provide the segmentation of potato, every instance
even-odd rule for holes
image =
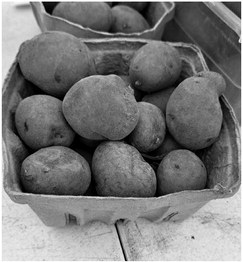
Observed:
[[[144,160],[138,151],[133,147],[120,141],[108,141],[100,144],[94,152],[92,163],[92,170],[98,195],[103,196],[130,197],[151,197],[155,195],[156,191],[156,176],[154,171],[150,165],[146,162]]]
[[[165,135],[164,139],[162,143],[158,148],[153,151],[148,153],[147,155],[142,155],[145,157],[149,159],[151,159],[158,160],[158,159],[162,160],[165,155],[174,150],[180,149],[184,148],[169,134],[168,130]]]
[[[112,23],[111,29],[110,31],[114,33],[120,32],[124,33],[128,33],[141,32],[146,30],[150,28],[149,24],[148,23],[142,15],[134,9],[124,5],[117,5],[112,8],[111,9],[113,22]]]
[[[198,150],[209,146],[216,141],[220,132],[222,124],[223,116],[217,92],[211,80],[203,77],[197,77],[190,77],[182,81],[169,98],[166,109],[166,121],[168,129],[171,134],[176,140],[179,143],[186,148],[192,150]]]
[[[211,83],[214,87],[216,90],[218,94],[218,96],[221,96],[226,89],[226,83],[222,75],[216,72],[210,71],[202,71],[198,73],[194,76],[200,77],[204,77],[209,79],[213,83]]]
[[[92,140],[120,140],[130,134],[137,124],[139,116],[138,106],[136,101],[130,90],[126,86],[123,80],[119,77],[115,75],[109,75],[105,76],[99,75],[95,75],[83,79],[75,84],[68,92],[64,98],[63,103],[63,112],[65,117],[70,125],[76,133],[85,138]]]
[[[125,84],[131,88],[132,88],[134,97],[135,97],[136,101],[141,101],[143,96],[143,92],[140,92],[142,91],[136,89],[131,86],[131,82],[129,76],[127,75],[119,75],[125,83]]]
[[[159,195],[163,195],[182,191],[187,190],[197,190],[204,189],[206,185],[207,178],[207,174],[206,169],[202,161],[192,152],[188,150],[183,149],[172,151],[164,157],[159,166],[157,172],[157,189]]]
[[[29,193],[59,195],[83,195],[89,187],[91,179],[91,173],[90,168],[86,160],[79,154],[69,148],[60,146],[54,146],[41,149],[25,159],[22,164],[20,177],[24,190]]]
[[[111,26],[112,20],[111,8],[107,3],[101,2],[60,2],[53,11],[52,15],[63,18],[67,20],[80,25],[87,28],[90,28],[94,30],[108,32]]]
[[[148,4],[148,2],[118,2],[118,5],[126,5],[138,11],[139,12],[143,11],[147,6]]]
[[[22,72],[25,78],[40,88],[46,93],[56,97],[63,97],[70,87],[79,80],[90,75],[95,74],[94,62],[86,45],[77,38],[67,33],[51,31],[52,32],[46,32],[36,36],[30,40],[24,42],[21,46],[17,58]]]
[[[74,141],[75,134],[65,119],[62,112],[62,101],[54,97],[47,95],[33,95],[22,100],[19,104],[16,110],[15,117],[15,124],[19,135],[26,145],[35,150],[53,145],[68,146]]]
[[[149,103],[150,103],[156,106],[165,114],[166,112],[166,106],[170,96],[173,92],[175,88],[176,87],[171,87],[164,89],[160,91],[145,95],[142,100],[143,101]]]
[[[150,43],[146,44],[136,51],[131,61],[129,69],[129,74],[131,81],[133,87],[143,91],[149,93],[161,90],[169,87],[173,85],[180,76],[181,68],[181,60],[178,51],[172,46],[160,41],[155,41]]]
[[[164,139],[166,130],[165,117],[161,110],[156,106],[152,104],[144,102],[138,102],[139,114],[139,118],[138,123],[135,128],[129,136],[129,140],[131,144],[135,147],[141,152],[147,152],[152,151],[159,147],[162,143]]]

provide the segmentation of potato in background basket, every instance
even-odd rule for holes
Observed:
[[[85,77],[96,73],[95,72],[94,63],[90,53],[88,47],[77,38],[67,33],[61,32],[54,31],[42,33],[29,40],[25,41],[21,46],[18,55],[18,61],[22,72],[25,78],[40,88],[46,93],[58,97],[63,97],[73,84]]]
[[[61,2],[57,4],[51,15],[63,18],[71,22],[76,23],[85,27],[90,28],[94,30],[108,32],[110,29],[112,22],[112,17],[111,10],[110,6],[106,3],[102,2]]]
[[[153,197],[156,192],[156,176],[154,171],[150,165],[144,160],[138,150],[132,146],[119,141],[102,142],[97,148],[94,153],[92,161],[92,170],[98,195],[103,196],[132,197]]]
[[[35,150],[45,147],[56,145],[65,146],[70,146],[73,141],[75,136],[74,132],[65,119],[62,112],[62,101],[54,97],[47,95],[34,95],[24,99],[19,103],[15,113],[15,125],[17,129],[19,135],[22,139],[26,145]]]
[[[112,15],[112,21],[111,32],[114,33],[122,32],[123,33],[129,33],[142,32],[150,28],[149,24],[146,20],[139,12],[134,9],[124,5],[118,5],[111,8]]]
[[[41,194],[64,195],[83,195],[89,187],[91,180],[91,171],[88,162],[80,155],[71,149],[66,147],[58,146],[53,146],[42,149],[27,157],[22,164],[20,177],[22,185],[25,191],[30,193]]]

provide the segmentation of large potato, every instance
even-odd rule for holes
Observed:
[[[131,144],[135,147],[141,152],[149,152],[154,150],[159,147],[162,143],[164,139],[166,130],[165,118],[163,112],[156,106],[152,104],[144,102],[138,102],[139,114],[139,118],[138,123],[135,128],[129,136],[129,140]]]
[[[15,117],[15,123],[18,133],[27,146],[35,150],[46,147],[54,145],[69,146],[73,142],[75,134],[65,119],[62,112],[62,101],[54,97],[47,95],[33,95],[22,100],[19,104],[16,110]]]
[[[195,76],[186,79],[182,82],[179,85],[171,95],[167,104],[166,111],[166,120],[167,126],[171,134],[177,141],[180,144],[186,148],[192,150],[198,150],[209,146],[216,141],[221,129],[223,116],[217,92],[216,87],[210,79],[203,77],[195,77]]]
[[[63,103],[63,113],[68,122],[75,131],[82,137],[92,140],[120,140],[122,139],[132,132],[138,122],[139,114],[137,103],[133,95],[121,78],[115,75],[101,76],[103,75],[95,75],[83,79],[75,84],[68,92],[64,98]]]
[[[101,143],[94,152],[92,163],[92,170],[98,195],[103,196],[132,197],[151,197],[155,195],[156,191],[156,176],[154,171],[150,165],[146,162],[144,160],[138,151],[133,147],[122,142],[112,141]]]
[[[110,6],[106,3],[102,2],[60,2],[53,11],[52,15],[57,16],[78,24],[95,30],[108,32],[111,26],[112,20],[111,10]]]
[[[44,148],[27,157],[22,164],[20,177],[22,185],[25,191],[29,193],[41,194],[64,195],[83,195],[89,187],[91,179],[91,173],[89,165],[83,157],[69,148],[60,146],[54,146],[52,147]]]
[[[176,150],[172,151],[163,158],[158,168],[157,173],[157,180],[158,194],[163,195],[177,192],[185,190],[197,190],[204,189],[206,185],[207,178],[207,174],[206,169],[203,163],[192,151],[186,150],[180,149],[182,150]]]
[[[89,50],[86,45],[77,38],[69,34],[62,32],[57,32],[54,31],[50,32],[46,32],[36,36],[30,40],[26,41],[21,45],[18,57],[18,61],[22,72],[25,78],[40,88],[46,93],[58,97],[63,97],[70,87],[79,80],[85,77],[95,73],[94,63],[90,54]]]
[[[159,41],[154,41],[143,46],[135,52],[134,57],[132,58],[129,70],[129,74],[133,87],[146,92],[149,93],[161,90],[162,89],[167,88],[174,84],[180,75],[181,69],[181,60],[178,51],[173,47],[163,42]]]
[[[111,9],[113,22],[112,21],[111,32],[117,33],[116,32],[128,33],[141,32],[151,28],[146,20],[139,12],[132,8],[128,6],[122,5],[117,5]]]

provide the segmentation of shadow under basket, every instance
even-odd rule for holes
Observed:
[[[143,12],[143,15],[149,24],[150,28],[146,30],[141,32],[127,33],[114,33],[98,31],[87,27],[84,27],[76,23],[71,22],[66,19],[52,15],[52,10],[58,2],[30,2],[34,16],[42,32],[49,31],[63,31],[71,34],[79,38],[102,38],[121,37],[153,39],[160,40],[163,34],[165,27],[166,23],[170,21],[174,16],[175,4],[172,2],[150,2],[148,6]]]
[[[121,219],[134,220],[138,218],[144,218],[154,222],[173,221],[182,220],[190,216],[209,201],[214,199],[230,197],[236,193],[240,186],[240,135],[238,122],[231,107],[224,96],[219,97],[223,113],[223,125],[218,140],[211,146],[203,151],[202,158],[208,172],[207,188],[202,190],[184,191],[163,196],[147,198],[121,197],[77,196],[63,195],[65,196],[34,194],[23,192],[19,179],[20,169],[22,161],[28,156],[29,152],[18,136],[14,124],[14,116],[17,105],[24,98],[36,93],[37,88],[24,79],[17,62],[14,62],[4,83],[3,92],[3,150],[4,172],[4,189],[14,202],[22,204],[28,204],[44,223],[48,226],[64,226],[70,223],[75,223],[81,225],[94,220],[102,221],[110,225]],[[127,75],[131,59],[136,51],[144,45],[155,40],[148,40],[124,38],[120,39],[84,40],[94,57],[97,73],[105,75],[110,74]],[[181,79],[191,76],[200,71],[208,69],[200,49],[192,44],[167,42],[179,51],[183,64],[182,68]]]

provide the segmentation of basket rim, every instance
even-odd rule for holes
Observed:
[[[88,27],[83,27],[83,26],[63,18],[52,15],[46,12],[44,6],[42,2],[30,2],[30,4],[32,8],[32,10],[37,7],[37,5],[41,4],[40,8],[42,15],[54,20],[61,21],[67,24],[88,32],[94,33],[101,36],[108,37],[127,37],[125,36],[131,37],[135,37],[142,36],[147,33],[153,33],[163,21],[164,19],[166,24],[166,19],[171,15],[172,15],[175,10],[175,3],[173,2],[166,2],[166,3],[171,5],[169,9],[163,14],[153,27],[152,27],[141,32],[127,33],[117,32],[119,33],[112,33],[101,31],[95,30]],[[156,2],[162,4],[164,3],[162,2]]]

